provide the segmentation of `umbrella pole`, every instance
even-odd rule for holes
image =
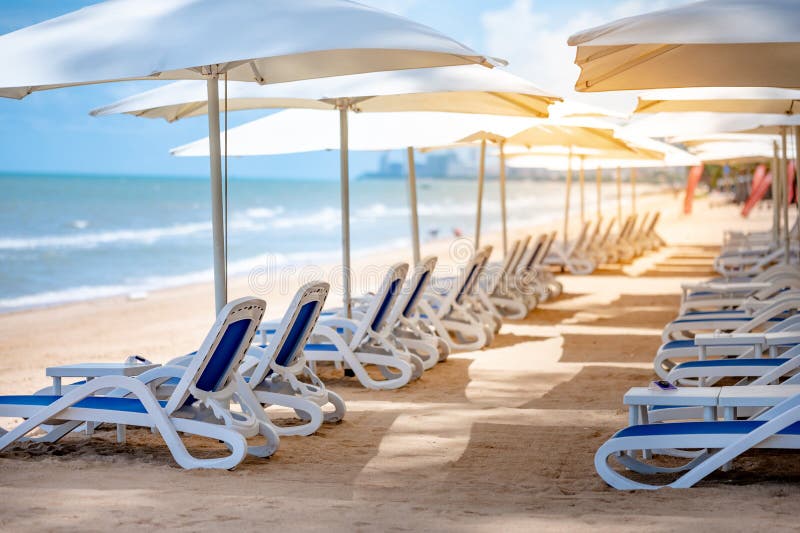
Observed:
[[[773,215],[773,238],[775,245],[779,245],[781,236],[779,206],[780,206],[779,191],[779,177],[778,146],[777,142],[773,141],[773,159],[771,171],[772,177],[771,189],[772,191]]]
[[[781,201],[783,209],[783,223],[785,234],[785,242],[784,246],[785,252],[785,263],[790,264],[790,235],[788,219],[789,205],[789,195],[788,172],[787,165],[788,161],[787,152],[787,134],[786,127],[781,127],[782,154],[781,165],[781,181],[783,192]]]
[[[617,200],[617,218],[618,230],[621,231],[622,227],[622,211],[621,188],[621,167],[618,166],[616,170],[616,178]]]
[[[565,207],[563,227],[563,232],[564,250],[567,250],[568,236],[568,225],[569,219],[570,201],[572,177],[572,149],[571,145],[569,149],[565,193]]]
[[[508,252],[507,237],[507,217],[506,194],[506,166],[504,148],[504,140],[499,143],[500,172],[499,176],[500,194],[501,217],[502,229],[502,236],[503,256],[506,257]]]
[[[478,184],[477,207],[474,245],[476,252],[480,245],[480,236],[482,216],[482,200],[485,175],[485,165],[486,143],[486,139],[481,140],[480,155]]]
[[[215,307],[217,314],[227,303],[227,293],[225,251],[225,239],[223,217],[223,205],[221,159],[218,74],[213,74],[207,81],[208,121],[211,198],[214,280]]]
[[[580,157],[579,179],[580,187],[580,214],[581,224],[585,224],[585,178],[584,161],[584,157],[582,154]]]
[[[637,175],[636,168],[630,168],[631,194],[631,199],[632,203],[631,208],[634,215],[637,211],[636,208],[636,185]]]
[[[420,264],[420,242],[418,218],[417,200],[416,179],[414,152],[414,147],[407,147],[408,169],[408,189],[411,223],[411,231],[414,265]]]
[[[602,169],[598,166],[596,170],[596,195],[597,213],[598,223],[602,215]]]
[[[800,224],[800,126],[794,126],[795,154],[795,196],[797,208],[797,216],[798,218],[796,224]],[[800,237],[800,232],[797,233]]]
[[[347,104],[339,105],[340,125],[340,179],[341,201],[342,244],[343,256],[342,262],[343,270],[343,303],[346,318],[351,318],[351,290],[350,283],[351,279],[350,272],[351,267],[350,260],[350,239],[349,216],[349,160],[348,131],[348,113]]]

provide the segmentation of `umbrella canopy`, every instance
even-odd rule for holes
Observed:
[[[663,153],[651,149],[636,145],[617,136],[613,129],[560,123],[541,123],[516,133],[505,140],[506,144],[521,146],[528,148],[560,146],[583,150],[595,150],[613,153],[615,157],[663,159]]]
[[[366,72],[476,63],[490,64],[490,60],[430,28],[384,11],[346,0],[237,0],[222,2],[215,0],[110,0],[1,36],[0,59],[5,67],[0,74],[0,96],[20,98],[35,90],[125,79],[205,79],[214,72],[226,73],[229,80],[271,83]]]
[[[215,299],[217,311],[225,305],[227,298],[220,147],[219,140],[218,78],[264,84],[367,72],[471,64],[490,65],[494,62],[432,29],[395,15],[346,0],[226,0],[111,0],[0,36],[0,59],[5,67],[0,74],[0,97],[22,98],[34,91],[84,84],[136,79],[205,79],[209,114],[209,141],[214,251]]]
[[[649,135],[656,137],[695,137],[712,134],[741,132],[760,129],[764,132],[769,128],[775,126],[800,124],[798,117],[783,115],[771,115],[748,113],[740,113],[686,112],[688,113],[659,113],[637,117],[628,124],[620,129],[621,135],[632,135],[636,136]]]
[[[410,146],[418,147],[446,145],[484,126],[509,134],[528,124],[531,120],[520,117],[502,117],[489,115],[423,112],[402,113],[355,113],[349,119],[349,148],[353,150],[380,150],[403,149]],[[315,110],[293,109],[278,112],[231,129],[227,133],[228,144],[227,153],[231,156],[252,156],[286,154],[339,149],[339,114]],[[178,156],[208,156],[208,139],[202,139],[173,149],[169,153]],[[224,137],[221,141],[224,148]]]
[[[567,42],[577,48],[575,63],[582,69],[575,86],[578,91],[592,92],[601,91],[687,87],[750,87],[755,86],[800,88],[800,44],[796,31],[800,24],[800,11],[795,0],[708,0],[674,8],[622,19],[575,34]]]
[[[560,99],[522,78],[498,69],[488,69],[475,65],[372,73],[260,86],[249,83],[229,83],[227,107],[229,111],[265,108],[282,108],[335,109],[345,100],[352,110],[366,112],[430,111],[544,117],[548,116],[548,106]],[[163,118],[171,122],[182,118],[203,115],[208,112],[205,88],[201,82],[182,81],[139,94],[92,111],[93,116],[123,113],[150,118]]]
[[[779,114],[792,115],[800,111],[800,90],[765,87],[750,87],[746,88],[728,87],[712,87],[708,88],[665,89],[648,91],[639,95],[637,106],[634,113],[687,112]]]

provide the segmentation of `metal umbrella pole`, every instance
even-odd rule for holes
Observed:
[[[480,237],[482,217],[482,201],[484,185],[485,175],[486,138],[481,140],[479,169],[478,184],[477,204],[476,223],[474,245],[476,252],[479,248],[480,244]]]
[[[227,275],[225,251],[225,243],[222,182],[219,109],[219,92],[218,83],[219,75],[215,72],[207,79],[208,119],[211,205],[212,217],[213,258],[214,278],[215,309],[217,313],[227,304]]]
[[[411,233],[414,265],[420,264],[420,241],[418,215],[417,198],[416,177],[414,151],[413,147],[407,147],[408,171],[408,191],[410,210]]]
[[[338,105],[340,120],[340,175],[342,243],[343,256],[342,260],[343,276],[343,305],[346,317],[351,318],[351,278],[349,210],[349,146],[348,117],[348,102],[339,102]]]
[[[598,222],[602,215],[602,169],[598,166],[596,170],[596,196],[597,212]]]
[[[623,222],[622,221],[622,188],[621,167],[617,165],[616,174],[617,203],[617,220],[618,228],[621,232]]]
[[[504,141],[500,141],[499,146],[499,160],[500,166],[499,175],[500,197],[502,236],[503,256],[506,257],[508,252],[507,225],[506,187],[506,167],[504,147]]]
[[[565,196],[565,208],[563,226],[563,232],[564,248],[566,251],[568,240],[568,232],[569,220],[570,202],[572,178],[572,148],[570,145],[568,155],[568,163],[566,179]]]
[[[581,224],[585,224],[585,177],[584,160],[584,156],[581,154],[580,159],[579,175],[580,195],[580,214]]]

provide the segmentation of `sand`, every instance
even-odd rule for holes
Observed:
[[[268,460],[249,458],[233,472],[184,471],[176,466],[164,444],[146,430],[129,430],[128,444],[115,445],[113,431],[101,430],[92,438],[75,434],[54,445],[21,445],[0,455],[0,527],[4,530],[133,530],[165,528],[184,530],[247,530],[606,531],[683,531],[698,527],[708,530],[788,530],[796,524],[796,497],[800,496],[800,457],[789,453],[754,454],[738,460],[730,472],[714,474],[694,490],[624,493],[608,488],[595,473],[592,463],[595,449],[627,420],[621,397],[629,387],[647,383],[662,326],[676,314],[680,282],[711,276],[710,264],[725,227],[767,228],[770,214],[761,210],[745,222],[732,207],[711,208],[701,200],[693,217],[681,216],[679,199],[661,195],[641,202],[663,210],[661,232],[671,245],[622,268],[607,269],[590,276],[563,276],[565,296],[538,309],[525,320],[505,323],[492,349],[456,355],[401,391],[364,391],[355,381],[336,378],[329,385],[346,399],[349,411],[345,420],[310,437],[283,437],[279,452]],[[78,361],[117,361],[134,352],[160,361],[195,348],[210,320],[211,290],[204,284],[156,293],[138,302],[115,298],[0,316],[1,356],[0,393],[27,393],[47,384],[45,366]],[[403,259],[402,254],[359,258],[358,267]],[[271,315],[278,315],[290,294],[268,295]],[[197,454],[211,453],[216,445],[189,438],[190,449]],[[247,280],[234,280],[233,296],[247,293]]]

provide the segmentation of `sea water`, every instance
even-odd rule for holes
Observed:
[[[122,294],[132,295],[161,288],[212,280],[212,263],[209,180],[181,177],[59,176],[8,176],[0,176],[0,311]],[[273,264],[329,264],[341,261],[340,189],[337,181],[290,179],[232,179],[228,184],[228,251],[230,275],[245,274],[269,260]],[[403,179],[354,180],[351,184],[351,235],[353,255],[410,246],[407,186]],[[417,182],[421,240],[474,234],[477,181],[424,179]],[[524,181],[508,181],[508,218],[511,227],[524,227],[554,219],[563,212],[564,183]],[[498,183],[487,181],[483,206],[483,231],[491,231],[500,228]],[[614,186],[608,185],[603,195],[612,198]],[[587,206],[594,206],[594,196],[587,195]]]

